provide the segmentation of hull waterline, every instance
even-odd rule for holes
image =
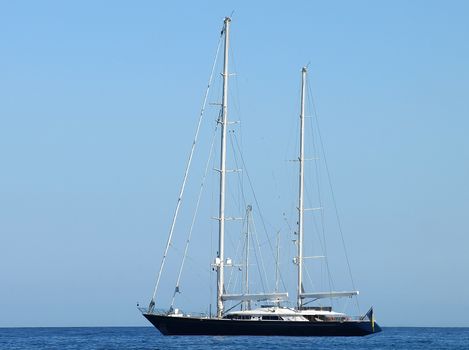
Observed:
[[[148,314],[142,314],[164,335],[204,335],[221,336],[225,335],[236,336],[323,336],[365,336],[382,331],[380,327],[376,322],[373,328],[371,322],[367,320],[359,321],[333,322],[312,322],[280,321],[236,320],[211,318],[185,317],[178,317],[162,315]]]

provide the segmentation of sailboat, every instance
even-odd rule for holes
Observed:
[[[160,269],[154,294],[148,307],[140,309],[144,317],[164,335],[210,335],[214,336],[243,335],[284,336],[364,336],[382,331],[380,327],[375,321],[372,308],[364,316],[352,317],[340,312],[334,312],[330,306],[308,306],[306,300],[313,301],[318,299],[350,297],[358,294],[358,291],[332,291],[320,293],[308,293],[303,290],[303,268],[304,210],[304,148],[305,91],[307,68],[302,68],[301,73],[302,77],[300,127],[299,178],[297,255],[294,260],[297,266],[297,291],[295,307],[282,306],[282,301],[288,300],[288,292],[250,293],[247,288],[238,294],[228,294],[225,289],[225,269],[232,263],[225,256],[225,199],[226,185],[225,176],[227,172],[226,165],[226,150],[228,118],[228,59],[231,18],[225,17],[223,24],[224,53],[223,68],[223,90],[220,116],[218,121],[221,134],[219,177],[218,234],[218,251],[213,265],[217,275],[216,315],[202,315],[186,314],[171,306],[169,310],[155,310],[155,296],[167,252],[170,245],[174,219]],[[225,309],[225,302],[236,301],[245,306],[238,310]],[[251,309],[251,302],[267,302],[266,305]],[[179,210],[180,195],[175,213]]]

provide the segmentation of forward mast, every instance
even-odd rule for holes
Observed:
[[[222,77],[223,75],[223,89],[222,110],[222,114],[220,122],[221,126],[221,142],[220,163],[220,167],[219,171],[220,175],[220,186],[219,209],[219,246],[217,260],[217,317],[220,318],[223,316],[224,306],[223,300],[224,286],[224,247],[225,225],[225,198],[226,176],[226,138],[228,122],[228,81],[229,77],[228,66],[228,58],[230,26],[231,19],[229,17],[225,17],[224,22],[224,63]]]

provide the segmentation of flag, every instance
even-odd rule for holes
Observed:
[[[370,321],[372,329],[372,332],[374,332],[374,323],[375,325],[374,317],[373,308],[372,306],[368,312],[367,312],[365,316],[368,317],[368,318]]]

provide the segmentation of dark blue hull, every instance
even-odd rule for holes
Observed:
[[[373,327],[371,322],[367,320],[357,321],[333,322],[310,322],[263,320],[264,321],[250,320],[210,319],[206,318],[188,317],[175,317],[162,315],[148,314],[143,315],[164,335],[205,335],[220,336],[224,335],[263,336],[364,336],[379,332],[382,330],[376,322]]]

